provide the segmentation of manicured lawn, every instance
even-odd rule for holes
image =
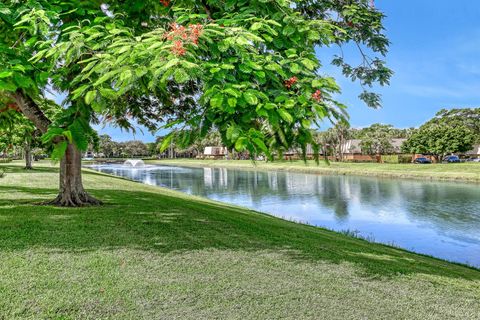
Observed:
[[[2,164],[8,173],[0,181],[0,319],[315,319],[478,319],[480,312],[480,271],[462,266],[345,236],[334,232],[285,221],[244,209],[103,175],[89,171],[85,173],[85,184],[92,193],[106,202],[105,206],[72,209],[38,206],[34,204],[55,196],[57,181],[57,169],[44,163],[32,172],[24,172],[18,164]]]
[[[329,165],[322,161],[318,165],[313,161],[308,161],[306,165],[303,161],[280,161],[267,163],[260,161],[253,163],[249,160],[207,160],[185,159],[165,159],[156,161],[148,161],[151,163],[158,163],[188,166],[203,166],[224,167],[265,169],[295,171],[328,174],[345,174],[386,177],[424,179],[441,180],[457,180],[475,182],[480,182],[480,163],[424,164],[391,164],[331,162]]]

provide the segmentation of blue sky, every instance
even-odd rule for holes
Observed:
[[[433,116],[440,108],[469,107],[479,106],[480,96],[480,27],[478,23],[480,16],[480,1],[474,0],[451,1],[447,0],[375,0],[376,6],[388,16],[385,21],[386,33],[392,43],[386,60],[388,65],[395,73],[389,86],[376,90],[382,94],[383,108],[378,110],[370,109],[356,97],[361,91],[359,86],[342,77],[338,69],[328,66],[331,59],[324,59],[338,49],[320,49],[319,56],[325,66],[325,72],[336,77],[342,88],[342,94],[337,98],[349,106],[351,127],[364,127],[376,122],[392,124],[398,127],[407,127],[418,126]],[[98,128],[100,132],[109,134],[117,141],[136,139],[149,142],[155,138],[145,130],[145,135],[139,132],[135,135],[115,128]],[[356,52],[347,48],[345,55],[355,57]]]

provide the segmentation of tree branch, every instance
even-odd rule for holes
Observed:
[[[51,122],[45,115],[36,103],[27,95],[21,89],[17,89],[13,97],[17,105],[20,110],[42,133],[46,133]]]

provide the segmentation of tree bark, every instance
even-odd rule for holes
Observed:
[[[31,170],[33,169],[32,164],[32,157],[31,146],[29,142],[26,142],[25,145],[24,149],[25,163],[25,170]]]
[[[60,166],[59,187],[60,185],[59,196],[48,204],[69,207],[76,207],[90,205],[101,205],[101,202],[88,194],[84,189],[82,180],[81,167],[81,153],[75,145],[69,143],[64,157],[61,161]]]
[[[60,163],[59,195],[54,200],[46,203],[54,205],[74,207],[92,205],[99,205],[103,203],[88,194],[84,189],[82,180],[81,161],[81,153],[75,145],[69,144],[65,155]],[[20,90],[15,91],[14,98],[20,111],[43,133],[47,132],[49,125],[52,123],[34,101]]]

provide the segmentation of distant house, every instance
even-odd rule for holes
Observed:
[[[285,160],[293,160],[300,159],[302,154],[302,150],[300,148],[296,149],[295,148],[291,148],[283,153],[283,156]],[[312,145],[307,143],[306,148],[306,158],[308,159],[312,159],[314,155],[314,151]]]
[[[225,157],[228,153],[228,151],[226,147],[219,147],[209,146],[204,148],[203,157],[209,159],[220,159]]]
[[[351,140],[346,140],[341,146],[341,152],[345,155],[349,155],[362,154],[361,145],[362,140],[358,139],[349,139]]]
[[[361,147],[362,139],[351,139],[346,141],[340,146],[343,156],[344,160],[348,161],[371,162],[381,162],[380,158],[376,155],[372,155],[364,154]],[[394,138],[390,141],[393,148],[393,154],[402,154],[401,148],[402,144],[408,139],[402,138]]]
[[[480,144],[474,145],[474,148],[471,150],[465,153],[466,156],[473,157],[480,156]]]
[[[402,152],[401,148],[404,142],[408,140],[405,138],[395,138],[391,140],[391,143],[394,149],[394,153],[397,154],[401,154]]]
[[[346,141],[342,144],[341,149],[342,153],[345,155],[359,155],[363,154],[361,146],[362,140],[360,139],[351,139]],[[393,147],[393,152],[394,154],[398,154],[402,153],[401,148],[402,144],[408,139],[402,138],[394,138],[390,141]]]

